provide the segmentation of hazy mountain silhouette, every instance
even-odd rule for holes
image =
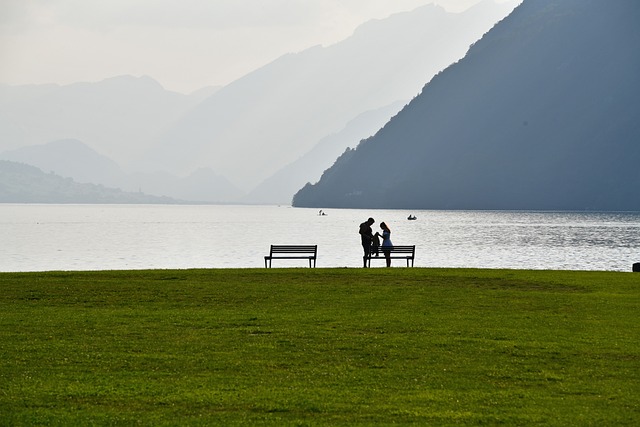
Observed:
[[[131,190],[147,188],[159,194],[205,201],[238,201],[241,192],[223,176],[222,172],[248,189],[268,179],[242,200],[247,202],[288,203],[295,190],[306,181],[313,180],[347,147],[372,134],[380,125],[380,119],[369,115],[359,119],[360,132],[350,121],[363,112],[413,97],[428,77],[461,56],[467,47],[513,6],[497,6],[488,0],[465,14],[448,14],[433,5],[363,25],[351,38],[333,46],[313,48],[299,54],[287,55],[216,93],[219,88],[205,88],[188,96],[165,90],[150,77],[119,76],[94,83],[55,85],[0,86],[0,151],[7,158],[34,165],[81,182],[94,183]],[[150,147],[158,134],[173,135],[158,144],[164,154],[156,155]],[[180,126],[172,127],[177,120],[186,114]],[[195,109],[206,98],[207,104]],[[150,161],[163,158],[166,163]]]
[[[259,185],[243,199],[248,202],[261,203],[290,204],[293,196],[306,182],[319,180],[324,170],[331,166],[337,157],[341,155],[347,147],[355,147],[359,141],[374,134],[379,129],[404,106],[405,102],[397,102],[388,106],[361,114],[349,123],[339,132],[328,136],[319,141],[312,149],[297,160],[284,167]]]
[[[155,197],[140,193],[128,193],[117,189],[109,188],[99,185],[78,183],[70,178],[65,178],[53,173],[46,173],[36,167],[15,162],[0,160],[0,203],[126,203],[143,204],[147,203],[170,204],[180,202],[167,197]]]
[[[186,177],[178,177],[165,172],[125,173],[116,162],[96,152],[81,141],[71,139],[55,141],[48,144],[29,146],[0,153],[0,159],[18,162],[36,167],[46,172],[51,172],[62,177],[70,178],[79,183],[87,183],[118,188],[132,192],[142,192],[156,196],[164,196],[190,202],[213,202],[239,200],[242,193],[224,178],[209,170],[199,170]]]
[[[135,168],[131,161],[147,150],[151,140],[200,102],[215,92],[219,88],[206,88],[191,95],[185,95],[165,90],[154,80],[148,77],[119,76],[94,83],[76,83],[68,85],[36,85],[16,86],[0,85],[0,151],[10,150],[32,145],[38,145],[61,139],[77,139],[126,168]]]
[[[300,53],[286,55],[225,87],[207,99],[162,136],[142,160],[148,161],[150,170],[166,170],[183,175],[200,167],[210,167],[247,191],[311,150],[322,138],[339,131],[361,113],[383,107],[399,100],[410,100],[433,75],[464,55],[469,46],[512,9],[516,2],[497,5],[491,1],[486,1],[462,14],[451,14],[436,6],[425,6],[410,12],[397,14],[383,20],[372,21],[362,26],[349,38],[332,46],[311,48]]]
[[[64,139],[45,144],[28,146],[0,153],[0,159],[23,163],[36,167],[45,172],[51,172],[64,177],[70,177],[80,183],[90,183],[116,187],[121,187],[125,181],[125,174],[117,163],[105,156],[101,155],[80,141],[73,139]]]
[[[138,190],[151,195],[166,196],[188,201],[216,203],[239,201],[243,193],[224,177],[207,168],[201,168],[185,177],[178,177],[167,172],[158,171],[154,172],[140,172],[132,174],[127,177],[127,184],[123,187],[130,191]]]
[[[304,187],[294,198],[294,206],[323,207],[471,209],[640,210],[637,191],[640,186],[640,65],[640,2],[633,0],[526,0],[511,15],[496,26],[469,50],[465,58],[435,77],[412,102],[373,137],[341,156],[317,184]],[[372,179],[371,168],[380,172]]]

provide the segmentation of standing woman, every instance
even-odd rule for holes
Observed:
[[[381,248],[385,256],[386,262],[386,266],[389,267],[391,266],[390,252],[387,248],[391,248],[393,245],[390,239],[391,232],[385,222],[381,222],[380,226],[383,231],[382,234],[383,240]]]

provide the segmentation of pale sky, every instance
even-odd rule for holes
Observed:
[[[13,85],[50,83],[67,84],[82,81],[92,82],[119,75],[150,76],[170,90],[187,93],[206,86],[225,85],[284,54],[298,52],[315,45],[330,45],[346,38],[361,24],[372,19],[378,19],[434,2],[453,12],[462,11],[481,0],[76,0],[0,0],[0,82]]]

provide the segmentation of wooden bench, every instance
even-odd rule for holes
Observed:
[[[271,245],[269,255],[264,257],[265,261],[265,268],[271,268],[271,263],[272,259],[308,259],[310,269],[312,266],[312,262],[315,269],[317,252],[317,245]]]
[[[370,266],[371,259],[378,259],[385,260],[384,251],[390,251],[390,259],[406,259],[407,263],[407,267],[409,267],[409,261],[411,261],[411,267],[414,267],[415,245],[410,246],[398,246],[384,247],[380,246],[378,249],[379,256],[375,256],[375,253],[371,254],[367,257],[367,261],[369,268]]]

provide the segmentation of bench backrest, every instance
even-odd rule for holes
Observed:
[[[388,249],[389,250],[393,253],[402,253],[413,254],[415,251],[415,245],[410,245],[412,246],[394,246],[390,247],[390,248],[382,246],[378,248],[383,251]]]
[[[316,255],[317,251],[317,245],[271,245],[271,254],[278,254],[285,253],[292,254],[290,253],[303,254],[307,254],[307,253]]]

